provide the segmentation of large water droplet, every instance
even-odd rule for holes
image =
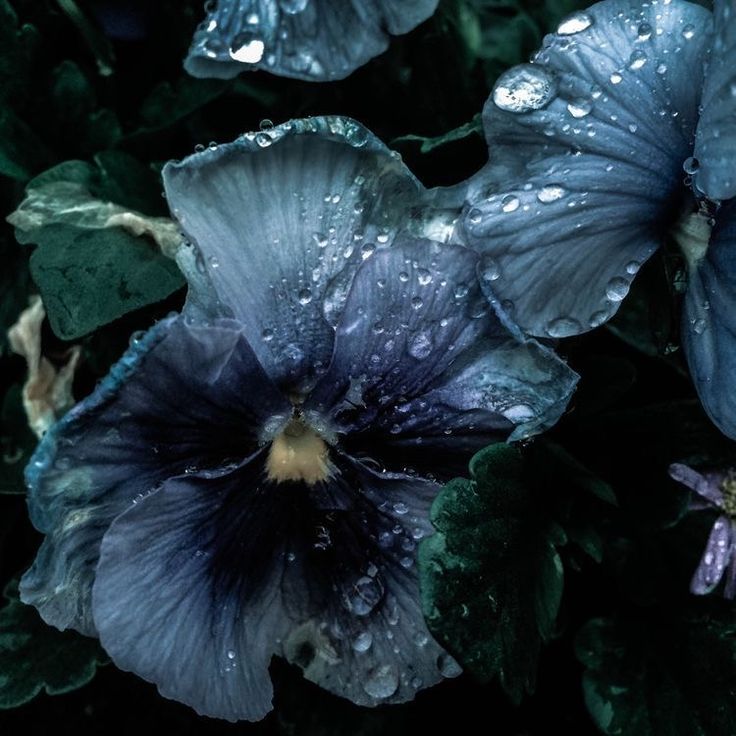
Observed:
[[[430,333],[422,331],[412,337],[409,343],[408,350],[409,354],[418,360],[422,360],[428,357],[431,353],[433,349],[433,342]]]
[[[578,334],[582,331],[580,323],[576,319],[567,317],[560,317],[550,321],[546,326],[545,330],[550,337],[557,338],[563,338]]]
[[[432,275],[427,269],[421,268],[417,270],[417,279],[419,284],[425,286],[432,282]]]
[[[520,201],[518,197],[510,194],[504,197],[501,202],[501,208],[503,212],[508,213],[514,212],[518,209],[520,205]]]
[[[279,6],[285,13],[293,15],[303,12],[309,4],[310,0],[279,0]]]
[[[245,32],[239,34],[234,38],[229,50],[230,56],[233,60],[244,63],[255,64],[262,60],[265,49],[264,41],[249,32]]]
[[[299,291],[298,296],[298,300],[300,304],[305,305],[309,304],[312,300],[312,294],[311,289],[305,288]]]
[[[393,695],[398,688],[399,682],[399,677],[398,668],[393,664],[383,664],[374,668],[370,673],[364,684],[364,690],[370,696],[377,699],[384,699]]]
[[[606,295],[609,300],[613,302],[618,302],[622,301],[629,291],[630,283],[625,279],[621,277],[613,277],[608,283],[606,287]]]
[[[487,282],[491,282],[500,278],[501,272],[498,262],[490,256],[484,256],[481,260],[479,271],[481,279]]]
[[[493,91],[493,101],[502,110],[515,113],[523,113],[541,109],[551,101],[555,95],[557,90],[556,84],[546,71],[531,64],[522,64],[506,71],[497,81]]]
[[[537,194],[537,199],[542,203],[551,203],[564,197],[567,192],[561,185],[555,184],[550,185],[546,185],[539,190]]]
[[[383,596],[383,587],[380,581],[377,577],[362,576],[343,595],[343,602],[346,608],[352,613],[358,616],[365,616],[372,612]]]
[[[637,70],[642,68],[646,63],[648,59],[647,55],[644,51],[640,49],[635,49],[630,56],[628,67],[632,70]]]
[[[564,19],[559,25],[556,32],[561,35],[572,35],[583,31],[590,27],[593,23],[593,19],[589,14],[582,12],[578,12]]]
[[[462,669],[456,660],[451,655],[444,653],[437,658],[437,666],[442,676],[448,678],[453,678],[458,676],[462,673]]]
[[[373,637],[371,633],[366,631],[367,632],[362,632],[356,636],[352,643],[352,648],[357,652],[365,652],[372,646]]]
[[[688,157],[683,164],[683,169],[686,174],[690,175],[694,175],[699,169],[700,165],[698,159],[694,157]]]
[[[691,24],[688,24],[683,27],[682,32],[682,36],[687,40],[691,40],[695,35],[696,31],[695,26]]]
[[[637,32],[637,39],[642,42],[650,39],[653,31],[652,27],[649,23],[643,22],[638,26]]]

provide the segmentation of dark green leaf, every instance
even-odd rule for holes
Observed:
[[[37,171],[43,168],[52,157],[46,147],[26,123],[15,114],[11,108],[5,106],[0,112],[0,175],[6,176],[19,181],[26,181]]]
[[[34,231],[34,240],[39,244],[30,261],[32,275],[41,293],[51,326],[57,336],[65,340],[77,339],[131,311],[163,299],[183,285],[183,279],[174,262],[162,255],[157,246],[146,238],[138,238],[119,228],[86,229],[68,225],[50,225]]]
[[[0,611],[0,709],[14,708],[28,702],[44,689],[50,695],[62,694],[81,687],[92,679],[98,665],[105,662],[106,658],[96,640],[83,637],[73,632],[61,632],[45,624],[33,607],[24,605],[18,600],[17,583],[11,583],[5,591],[6,604]]]
[[[12,240],[0,235],[0,261],[3,265],[0,274],[0,357],[7,351],[7,331],[15,322],[23,309],[28,306],[30,279],[28,267],[28,251]]]
[[[577,656],[586,669],[583,680],[585,702],[594,721],[604,733],[613,736],[725,736],[732,734],[736,720],[736,621],[730,608],[721,602],[722,609],[715,613],[707,601],[697,601],[674,610],[637,611],[635,617],[591,620],[580,632],[576,642]]]
[[[553,633],[563,587],[563,570],[557,547],[565,543],[566,537],[561,527],[538,508],[519,450],[499,443],[481,451],[470,461],[471,480],[455,479],[444,488],[433,505],[431,518],[438,532],[423,542],[420,548],[420,571],[425,615],[431,630],[467,670],[484,680],[497,677],[513,701],[520,701],[524,693],[533,691],[540,647]]]

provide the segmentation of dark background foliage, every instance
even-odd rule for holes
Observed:
[[[665,252],[645,265],[619,315],[608,328],[562,343],[559,349],[583,378],[568,413],[550,434],[518,448],[493,448],[477,458],[467,479],[452,483],[435,506],[435,520],[448,545],[423,549],[427,616],[434,631],[467,667],[467,673],[424,693],[406,705],[363,710],[319,690],[282,662],[274,661],[275,710],[263,723],[234,725],[200,718],[184,706],[160,698],[152,686],[111,666],[91,641],[43,627],[34,611],[18,604],[13,581],[30,565],[40,540],[27,518],[21,472],[34,444],[19,401],[26,364],[9,352],[4,333],[39,287],[47,299],[54,329],[44,324],[44,354],[53,362],[61,361],[69,343],[61,338],[82,335],[83,358],[73,386],[77,399],[88,393],[126,346],[129,336],[182,304],[183,288],[174,280],[164,288],[143,284],[139,301],[122,296],[111,313],[89,323],[54,321],[54,298],[83,293],[86,318],[109,285],[99,262],[88,276],[69,272],[101,247],[54,227],[22,246],[4,221],[0,230],[0,586],[7,586],[8,603],[0,611],[0,733],[130,733],[154,725],[181,734],[396,734],[475,722],[486,733],[513,736],[551,733],[656,735],[733,734],[736,638],[732,608],[716,596],[696,600],[686,590],[712,521],[708,514],[684,515],[688,495],[666,476],[672,461],[712,464],[732,462],[733,448],[710,424],[698,404],[678,349],[677,267]],[[0,200],[3,217],[16,208],[30,179],[70,158],[88,161],[97,192],[150,214],[167,214],[157,174],[162,164],[211,141],[228,141],[261,123],[318,114],[343,114],[358,119],[398,151],[426,186],[456,183],[480,168],[487,156],[478,116],[497,74],[525,59],[563,16],[583,4],[573,0],[442,0],[435,16],[343,82],[311,85],[255,72],[231,82],[191,80],[180,67],[194,28],[204,15],[199,0],[0,0]],[[136,258],[113,254],[110,269],[141,269]]]

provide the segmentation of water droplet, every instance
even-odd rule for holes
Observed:
[[[469,211],[468,216],[469,223],[473,225],[478,225],[482,220],[482,211],[478,208],[474,208]]]
[[[493,90],[493,99],[496,106],[503,110],[514,113],[524,113],[540,109],[549,103],[557,92],[555,81],[542,69],[530,64],[522,64],[506,71],[499,78]]]
[[[579,12],[569,16],[560,23],[557,29],[557,33],[561,35],[573,35],[581,32],[590,27],[593,23],[593,18],[585,12]]]
[[[215,269],[219,267],[219,260],[214,256],[209,257],[209,261],[211,268]]]
[[[426,286],[432,282],[432,275],[427,269],[421,268],[417,270],[417,278],[419,285]]]
[[[600,310],[595,312],[590,316],[589,321],[589,326],[594,329],[604,323],[607,319],[609,315],[607,311],[603,310]]]
[[[650,24],[643,21],[639,26],[637,30],[637,37],[639,41],[646,41],[650,39],[652,34],[652,28]]]
[[[683,27],[682,32],[682,36],[687,40],[691,40],[695,35],[696,31],[695,26],[691,24],[688,24]]]
[[[255,140],[259,147],[264,148],[268,147],[272,144],[273,140],[271,136],[268,132],[263,131],[256,133]]]
[[[286,14],[294,15],[303,12],[311,0],[279,0],[279,6]]]
[[[545,330],[550,337],[557,338],[567,337],[578,334],[582,331],[580,323],[576,319],[565,317],[560,317],[550,321],[546,326]]]
[[[360,250],[361,258],[364,260],[370,257],[375,252],[376,248],[375,244],[371,243],[366,243],[362,245]]]
[[[561,185],[553,184],[551,185],[546,185],[539,190],[537,194],[537,199],[542,203],[550,203],[558,200],[565,196],[567,192]]]
[[[377,577],[373,577],[363,576],[343,594],[343,602],[347,610],[358,616],[366,616],[375,608],[383,596],[383,587],[380,581]]]
[[[514,195],[507,195],[502,199],[501,204],[501,208],[503,212],[508,213],[514,212],[518,209],[520,205],[520,201],[518,197]]]
[[[408,282],[409,278],[409,274],[405,271],[401,271],[398,275],[399,281],[403,282],[404,283]]]
[[[642,68],[646,63],[648,59],[647,55],[644,51],[640,49],[635,49],[630,56],[628,67],[632,70],[638,70]]]
[[[310,289],[304,288],[299,291],[297,297],[298,295],[298,300],[300,304],[305,305],[309,304],[312,299],[312,293]]]
[[[418,360],[422,360],[426,358],[432,353],[433,347],[433,342],[430,333],[422,331],[412,337],[409,343],[408,351],[411,356]]]
[[[442,676],[448,678],[453,678],[458,676],[462,673],[462,669],[456,660],[451,655],[444,653],[437,658],[437,666]]]
[[[570,101],[567,106],[568,111],[574,118],[579,119],[588,115],[592,110],[592,104],[589,100],[582,98]]]
[[[400,515],[405,515],[409,510],[408,506],[402,502],[398,502],[393,505],[394,512]]]
[[[230,47],[229,53],[231,58],[236,61],[244,63],[255,64],[262,60],[265,49],[265,44],[261,39],[248,32],[237,34]]]
[[[414,296],[411,300],[411,305],[414,310],[418,310],[423,306],[423,302],[422,298],[418,296]]]
[[[364,690],[370,696],[377,699],[384,699],[393,695],[398,688],[399,682],[398,668],[392,664],[377,665],[370,673],[364,684]]]
[[[659,63],[657,67],[656,68],[656,72],[661,75],[665,74],[666,73],[668,68],[666,64],[664,63]]]
[[[686,174],[691,175],[695,174],[699,169],[699,162],[697,158],[693,157],[688,157],[683,164],[683,169]]]
[[[699,318],[701,319],[696,319],[693,323],[693,330],[696,334],[701,335],[706,330],[707,324],[705,319]]]
[[[491,282],[500,278],[501,272],[498,262],[491,257],[486,256],[481,259],[480,268],[480,276],[484,281]]]
[[[273,339],[274,335],[274,331],[271,329],[266,328],[262,332],[262,338],[265,342],[269,342]]]
[[[231,649],[227,651],[227,658],[231,660],[234,660],[236,656],[236,652],[233,650]]]
[[[631,260],[626,264],[625,269],[628,274],[633,275],[637,273],[641,267],[641,263],[635,260]]]
[[[608,283],[606,287],[606,297],[613,302],[618,302],[622,301],[629,291],[630,283],[625,279],[621,277],[613,277]]]
[[[362,632],[356,636],[352,643],[352,648],[357,652],[365,652],[372,646],[373,637],[370,632]]]
[[[614,72],[610,75],[609,79],[611,83],[615,85],[620,84],[623,80],[623,79],[622,75],[618,72]]]

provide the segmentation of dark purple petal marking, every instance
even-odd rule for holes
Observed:
[[[706,545],[705,551],[691,582],[691,592],[698,595],[708,594],[718,585],[732,556],[733,531],[731,522],[726,515],[721,515],[715,522]]]
[[[605,0],[563,22],[530,64],[515,67],[501,76],[483,112],[491,160],[472,182],[463,224],[468,243],[489,258],[496,275],[492,288],[524,330],[534,335],[560,337],[581,333],[600,325],[615,313],[641,263],[659,246],[673,200],[681,189],[683,160],[691,156],[703,71],[711,36],[711,15],[705,8],[683,1],[640,3],[633,0]]]
[[[186,70],[195,77],[211,77],[229,79],[246,70],[264,69],[278,75],[311,81],[325,81],[342,79],[388,47],[389,36],[407,33],[433,14],[439,0],[218,0],[195,35],[185,63]]]
[[[225,319],[207,327],[189,326],[180,316],[158,324],[133,345],[97,390],[66,415],[44,438],[28,469],[29,505],[34,526],[47,534],[37,560],[21,581],[21,599],[36,606],[46,621],[62,629],[70,627],[91,635],[95,632],[90,609],[90,595],[101,539],[111,522],[141,494],[145,494],[171,475],[224,464],[255,450],[268,420],[277,416],[287,417],[292,409],[263,372],[237,325]]]
[[[736,439],[736,393],[733,387],[736,374],[736,200],[731,200],[720,209],[706,252],[701,259],[688,264],[688,287],[684,301],[682,321],[682,344],[694,383],[704,408],[712,420],[721,431],[732,439]]]
[[[538,431],[558,419],[574,388],[576,377],[557,357],[531,340],[522,339],[486,299],[478,281],[478,255],[464,248],[421,241],[397,241],[392,248],[378,254],[362,266],[354,281],[336,333],[334,355],[328,371],[305,404],[305,409],[333,415],[340,431],[369,430],[386,438],[426,437],[428,442],[454,434],[478,434],[486,440],[509,436],[515,426],[526,435]]]
[[[333,329],[356,267],[376,250],[391,244],[400,223],[424,191],[405,166],[365,128],[347,118],[315,118],[285,124],[194,155],[164,169],[165,188],[172,210],[197,250],[181,252],[179,259],[192,288],[186,312],[198,318],[204,303],[243,322],[245,334],[269,375],[281,384],[307,383],[328,364],[332,351]]]
[[[720,200],[736,197],[736,8],[731,0],[715,0],[714,5],[715,36],[708,66],[702,100],[702,111],[698,125],[695,147],[695,157],[700,166],[693,176],[696,187],[711,199]]]
[[[156,683],[163,695],[185,702],[202,714],[236,720],[261,718],[269,709],[272,692],[267,668],[273,654],[281,654],[304,670],[305,676],[326,688],[365,706],[410,700],[418,690],[440,680],[445,653],[428,634],[421,611],[415,560],[416,541],[429,532],[428,509],[439,487],[433,482],[399,475],[377,474],[346,458],[337,458],[342,473],[333,481],[332,495],[342,499],[336,508],[315,508],[304,484],[273,484],[263,480],[262,456],[225,475],[205,477],[199,474],[171,479],[115,520],[104,539],[94,592],[94,615],[102,643],[117,665]]]

